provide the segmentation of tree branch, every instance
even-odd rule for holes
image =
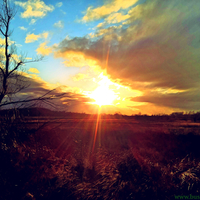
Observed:
[[[66,93],[62,93],[57,95],[53,95],[46,97],[45,96],[49,94],[51,92],[55,90],[54,88],[53,90],[51,90],[46,93],[40,97],[31,99],[20,100],[18,101],[9,102],[5,102],[1,104],[0,103],[0,107],[7,106],[5,105],[15,104],[26,103],[36,101],[34,102],[38,101],[42,101],[49,105],[51,105],[53,107],[54,104],[52,102],[48,102],[51,100],[58,99],[64,96],[65,94]]]
[[[4,31],[3,33],[2,29],[0,29],[1,34],[4,36],[5,36]]]
[[[2,91],[0,91],[0,107],[12,104],[23,104],[29,102],[35,102],[40,101],[52,106],[53,106],[53,103],[48,101],[55,99],[60,98],[65,95],[63,94],[59,94],[55,93],[56,95],[49,94],[55,90],[52,90],[41,96],[37,98],[27,99],[21,100],[17,100],[15,94],[19,93],[22,89],[26,88],[27,86],[22,80],[24,76],[17,76],[19,75],[19,71],[18,70],[21,65],[34,62],[37,62],[43,59],[43,57],[39,57],[31,60],[26,60],[26,56],[22,55],[24,54],[18,55],[17,51],[14,46],[10,43],[9,38],[12,33],[10,30],[10,25],[11,21],[15,15],[16,14],[16,10],[13,4],[14,3],[9,0],[3,0],[1,1],[0,10],[0,34],[4,40],[4,42],[2,45],[4,52],[4,54],[2,54],[2,62],[3,66],[1,65],[0,69],[0,73],[2,72],[0,79],[2,88],[1,86]],[[18,56],[16,59],[14,56],[14,54]]]
[[[4,77],[5,75],[4,70],[0,67],[1,72],[2,71]]]
[[[15,68],[11,70],[8,74],[8,76],[18,69],[18,67],[22,64],[24,63],[21,61],[17,63],[16,67],[13,67]]]

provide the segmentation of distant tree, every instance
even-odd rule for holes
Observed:
[[[2,53],[0,53],[0,107],[10,104],[20,104],[29,102],[34,101],[46,101],[47,104],[49,100],[59,97],[52,94],[52,91],[50,91],[38,98],[22,100],[16,100],[13,96],[29,86],[25,78],[19,70],[21,66],[27,63],[34,62],[42,61],[42,57],[36,58],[28,61],[25,55],[18,55],[16,45],[11,43],[9,39],[13,32],[10,28],[10,24],[12,19],[13,19],[17,12],[15,6],[11,4],[10,0],[2,0],[0,7],[0,39],[3,39],[3,43],[1,44],[0,49]]]

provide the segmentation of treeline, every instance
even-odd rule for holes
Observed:
[[[44,108],[32,107],[34,108],[9,109],[1,110],[0,111],[0,117],[2,118],[10,116],[13,116],[17,118],[22,117],[52,117],[71,118],[75,119],[84,118],[95,119],[97,118],[97,114],[76,113],[72,112],[60,111],[51,110]],[[167,115],[168,114],[149,115],[143,114],[145,115],[139,114],[141,113],[133,115],[130,116],[121,114],[121,113],[110,114],[106,114],[102,113],[100,117],[102,119],[118,119],[122,118],[127,119],[131,119],[149,121],[176,121],[180,120],[183,121],[200,122],[200,112],[194,112],[192,111],[187,113],[181,112],[175,112],[171,114]]]
[[[130,116],[138,120],[143,120],[160,121],[185,121],[196,122],[200,122],[200,112],[190,112],[186,113],[182,112],[174,112],[174,113],[167,115],[168,114],[151,115],[134,115]]]

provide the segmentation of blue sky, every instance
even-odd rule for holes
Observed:
[[[18,11],[16,16],[11,25],[14,30],[14,32],[11,38],[19,45],[19,50],[26,53],[28,57],[33,57],[37,56],[36,50],[41,43],[46,42],[48,46],[52,46],[59,43],[66,37],[72,38],[75,37],[83,37],[90,33],[94,27],[98,24],[98,22],[84,23],[80,22],[86,11],[89,6],[94,6],[94,7],[102,5],[104,1],[69,1],[65,2],[57,1],[43,1],[46,6],[51,7],[52,5],[52,11],[47,12],[44,17],[32,17],[22,18],[21,16],[25,11],[25,9],[18,5]],[[54,59],[53,56],[46,56],[42,62],[35,63],[29,64],[28,68],[29,67],[33,67],[37,68],[40,72],[40,77],[46,81],[54,83],[58,82],[58,78],[61,82],[61,84],[65,84],[65,77],[68,78],[69,76],[77,74],[81,70],[72,66],[67,68],[62,64],[62,59]],[[28,35],[32,34],[39,35],[43,33],[47,33],[49,35],[46,39],[42,37],[35,41],[28,43],[25,42]],[[37,2],[43,2],[41,1],[29,1],[33,4]],[[36,22],[32,24],[30,20],[36,20]],[[59,77],[59,76],[62,76],[61,81]],[[29,2],[27,1],[20,1],[23,2]]]
[[[199,64],[200,32],[199,15],[200,1],[175,0],[106,0],[88,1],[73,0],[68,1],[38,0],[19,1],[11,0],[12,4],[17,7],[17,13],[10,26],[14,31],[10,40],[15,42],[19,54],[23,51],[29,59],[44,55],[43,61],[27,64],[24,68],[24,76],[28,77],[37,91],[34,84],[46,90],[61,86],[64,93],[74,94],[73,101],[64,99],[60,103],[65,106],[62,108],[69,111],[92,112],[97,97],[95,91],[101,92],[104,99],[113,93],[113,98],[108,105],[104,105],[104,112],[111,113],[120,112],[126,114],[143,113],[150,114],[167,113],[193,110],[198,111],[200,104],[200,82],[199,78],[200,72]],[[26,94],[31,94],[27,89]],[[101,99],[97,101],[105,102]]]

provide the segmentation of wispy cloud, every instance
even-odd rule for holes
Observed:
[[[38,69],[35,68],[31,68],[27,71],[29,72],[36,73],[40,73]]]
[[[31,19],[30,23],[28,24],[31,25],[35,24],[37,20],[35,19]]]
[[[111,2],[104,5],[100,7],[95,8],[91,7],[88,8],[85,15],[82,19],[82,20],[87,22],[104,18],[112,13],[117,12],[121,9],[126,9],[132,6],[137,3],[138,0],[115,0]]]
[[[22,27],[18,27],[22,30],[27,31],[27,28],[23,27],[25,26],[20,26]]]
[[[58,2],[57,4],[56,2],[56,7],[60,7],[64,4],[62,2]]]
[[[21,17],[24,18],[30,18],[34,17],[37,18],[41,18],[45,16],[48,12],[52,12],[54,10],[54,6],[52,5],[47,5],[43,2],[45,1],[37,0],[29,0],[25,2],[19,1],[15,1],[15,4],[21,7],[25,10],[22,14],[21,12]]]
[[[114,13],[108,16],[105,20],[108,24],[117,23],[119,23],[126,20],[130,18],[130,15],[128,14],[125,15],[121,13],[116,12],[118,13]]]
[[[73,78],[74,81],[78,81],[86,78],[89,76],[86,74],[85,74],[80,73],[76,74]]]
[[[64,28],[64,22],[60,20],[58,22],[54,23],[54,25],[53,26],[57,28]]]
[[[48,32],[45,32],[37,35],[33,34],[35,33],[29,34],[28,33],[25,39],[25,43],[31,43],[36,41],[41,38],[47,39],[48,35]]]
[[[41,43],[37,49],[36,52],[37,50],[37,54],[39,54],[44,55],[42,56],[49,55],[51,53],[52,53],[53,50],[52,47],[48,47],[47,44],[47,42],[43,42],[45,43]]]

